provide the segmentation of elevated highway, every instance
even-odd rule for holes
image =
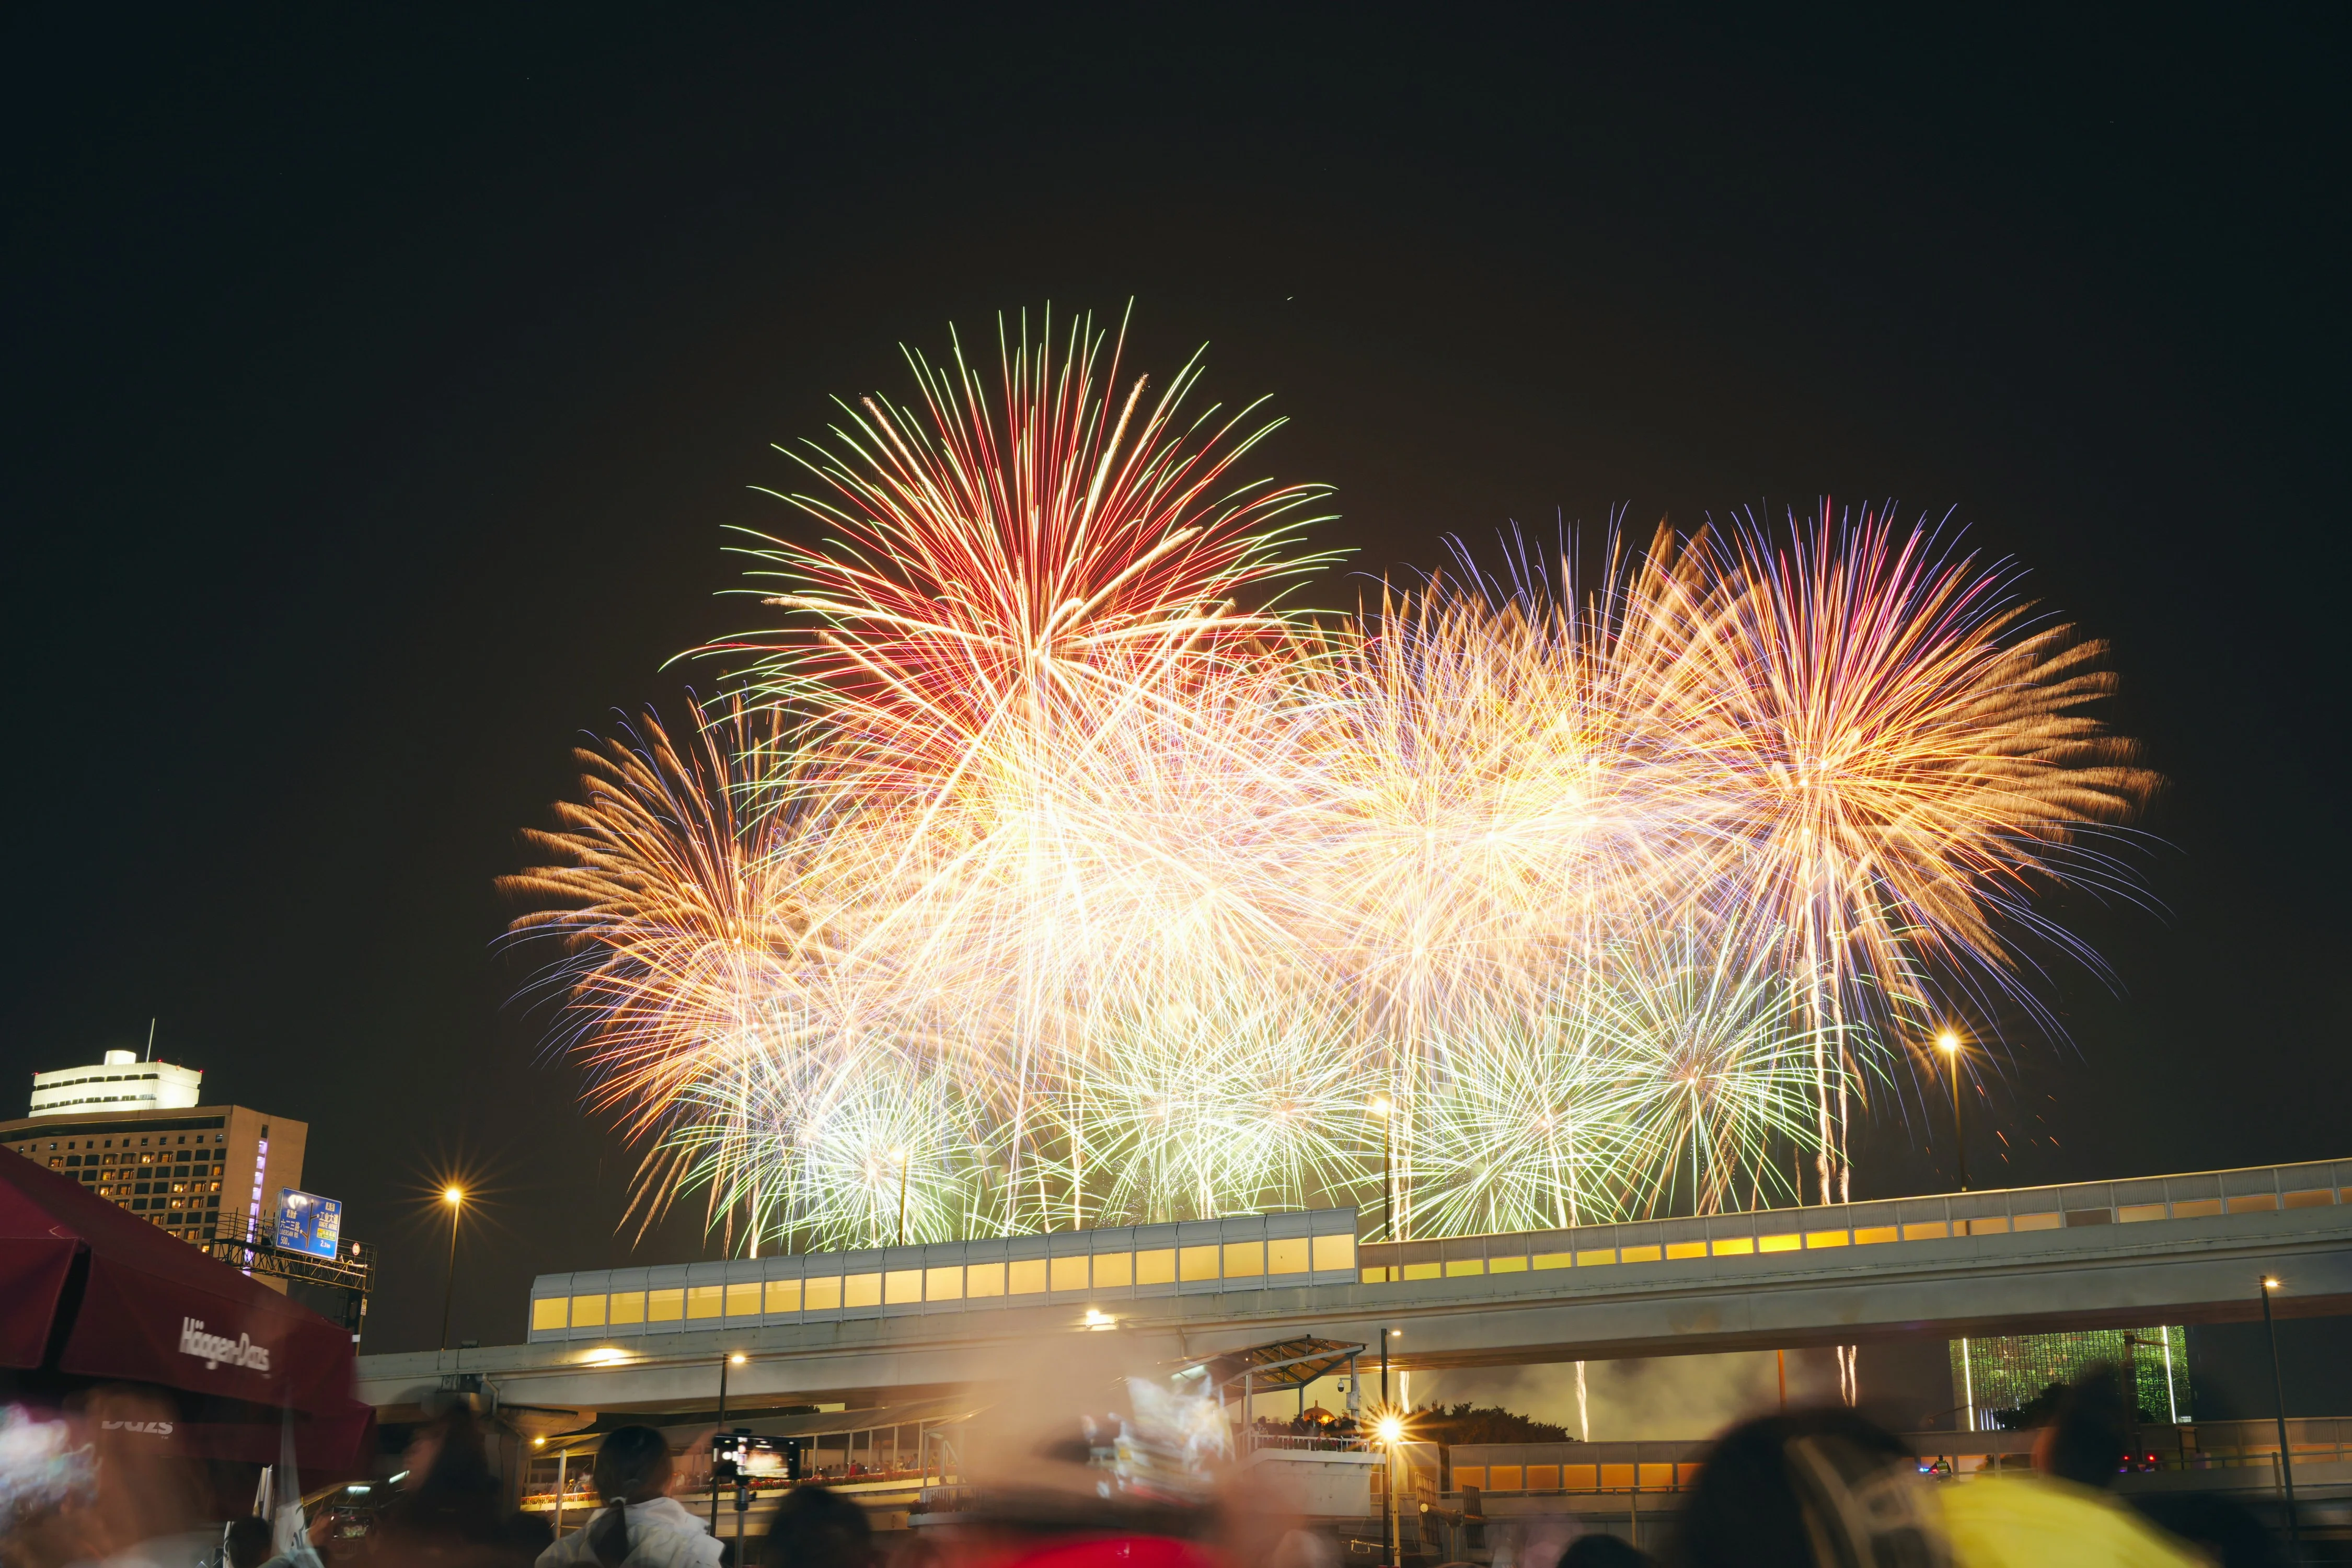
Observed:
[[[1000,1380],[1060,1335],[1114,1331],[1130,1365],[1172,1363],[1299,1333],[1390,1346],[1401,1367],[1449,1368],[2172,1323],[2206,1323],[2257,1318],[2262,1275],[2282,1279],[2273,1308],[2286,1316],[2352,1312],[2352,1161],[1419,1242],[1355,1243],[1349,1210],[1232,1220],[922,1248],[543,1277],[534,1288],[530,1342],[455,1352],[362,1356],[362,1394],[394,1418],[416,1392],[458,1372],[483,1375],[506,1404],[607,1412],[707,1408],[722,1354],[746,1354],[729,1380],[732,1408],[816,1402],[880,1403]],[[975,1282],[1019,1279],[1006,1247],[1044,1258],[1036,1290],[974,1294]],[[1275,1271],[1295,1240],[1301,1267]],[[1164,1250],[1180,1278],[1158,1279]]]

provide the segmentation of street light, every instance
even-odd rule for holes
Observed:
[[[1396,1451],[1404,1436],[1403,1422],[1393,1411],[1379,1416],[1374,1426],[1375,1439],[1384,1449],[1383,1479],[1383,1557],[1387,1568],[1395,1568],[1398,1559]]]
[[[728,1352],[721,1356],[718,1413],[712,1443],[709,1483],[710,1490],[710,1532],[714,1540],[718,1538],[718,1521],[720,1478],[718,1471],[718,1452],[725,1427],[729,1368],[745,1363],[746,1356],[741,1352]]]
[[[905,1223],[908,1173],[909,1161],[908,1152],[902,1148],[893,1151],[893,1157],[898,1164],[899,1173],[897,1237],[896,1245],[905,1246]]]
[[[1948,1029],[1938,1037],[1937,1044],[1947,1056],[1950,1073],[1959,1191],[1969,1191],[1965,1145],[1965,1128],[1959,1068],[1959,1039]]]
[[[448,1349],[450,1319],[454,1298],[454,1283],[460,1217],[466,1195],[462,1188],[453,1184],[445,1188],[441,1197],[450,1215],[450,1234],[444,1310],[439,1344],[440,1351]]]
[[[1392,1189],[1391,1140],[1391,1120],[1393,1110],[1392,1102],[1385,1095],[1375,1097],[1370,1105],[1371,1113],[1381,1120],[1382,1130],[1382,1214],[1381,1240],[1394,1240],[1392,1231]]]
[[[2277,1429],[2282,1479],[2294,1561],[2301,1562],[2299,1532],[2292,1473],[2292,1457],[2288,1439],[2283,1385],[2270,1294],[2281,1287],[2278,1279],[2266,1275],[2262,1278],[2260,1293],[2264,1325],[2273,1366]]]

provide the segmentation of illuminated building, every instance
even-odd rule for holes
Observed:
[[[169,1064],[141,1062],[129,1051],[110,1051],[100,1067],[36,1074],[30,1115],[0,1123],[0,1145],[77,1181],[91,1191],[190,1243],[268,1234],[274,1225],[280,1188],[300,1188],[308,1124],[242,1106],[200,1107],[195,1089],[202,1073]]]
[[[203,1071],[150,1059],[143,1061],[131,1050],[106,1050],[100,1065],[35,1073],[29,1114],[34,1117],[107,1111],[192,1108],[198,1103]]]
[[[1949,1341],[1952,1384],[1956,1399],[1974,1411],[1977,1429],[1995,1426],[1997,1414],[2014,1412],[2030,1404],[2053,1384],[2070,1384],[2101,1363],[2130,1368],[2138,1393],[2137,1406],[2142,1421],[2170,1425],[2194,1419],[2185,1328],[2176,1326],[2090,1331]]]

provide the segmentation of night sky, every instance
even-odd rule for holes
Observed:
[[[1283,26],[1197,10],[850,20],[760,10],[611,22],[567,9],[439,22],[371,13],[6,24],[5,494],[10,801],[0,1110],[20,1114],[29,1073],[142,1041],[206,1073],[205,1094],[310,1121],[308,1186],[347,1201],[346,1234],[383,1247],[368,1349],[430,1347],[443,1289],[436,1186],[458,1173],[486,1198],[460,1270],[457,1333],[514,1340],[531,1274],[621,1262],[628,1154],[575,1110],[578,1082],[508,1000],[527,973],[494,950],[520,833],[571,787],[573,742],[648,700],[674,715],[719,672],[664,660],[746,623],[721,529],[803,526],[746,487],[792,479],[768,442],[822,433],[831,394],[908,390],[896,344],[992,339],[998,310],[1136,308],[1131,359],[1164,373],[1206,342],[1209,394],[1287,416],[1262,467],[1334,484],[1354,573],[1439,564],[1445,533],[1675,520],[1893,497],[2027,564],[2041,602],[2112,644],[2124,693],[2111,712],[2168,781],[2135,853],[2154,908],[2061,906],[2116,971],[2054,970],[2044,988],[2072,1041],[2022,1036],[1972,1166],[1979,1184],[2115,1176],[2348,1154],[2345,679],[2346,219],[2340,8],[2075,24],[2053,8],[1937,31],[1705,21],[1663,8],[1562,34],[1329,12]],[[1858,1186],[1874,1195],[1948,1186],[1942,1126],[1914,1111],[1863,1141]],[[640,1261],[716,1255],[689,1220],[646,1238]],[[1367,580],[1335,572],[1318,596],[1349,604]]]

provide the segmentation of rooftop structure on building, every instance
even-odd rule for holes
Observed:
[[[226,1237],[248,1241],[272,1227],[281,1189],[300,1187],[307,1124],[245,1107],[200,1105],[201,1070],[148,1059],[128,1050],[108,1050],[97,1066],[36,1073],[28,1115],[0,1123],[0,1146],[60,1173],[183,1239],[205,1246]]]
[[[122,1111],[188,1109],[199,1104],[203,1071],[170,1063],[142,1059],[132,1050],[107,1050],[100,1064],[34,1073],[29,1114],[33,1117],[77,1115],[93,1111]]]

